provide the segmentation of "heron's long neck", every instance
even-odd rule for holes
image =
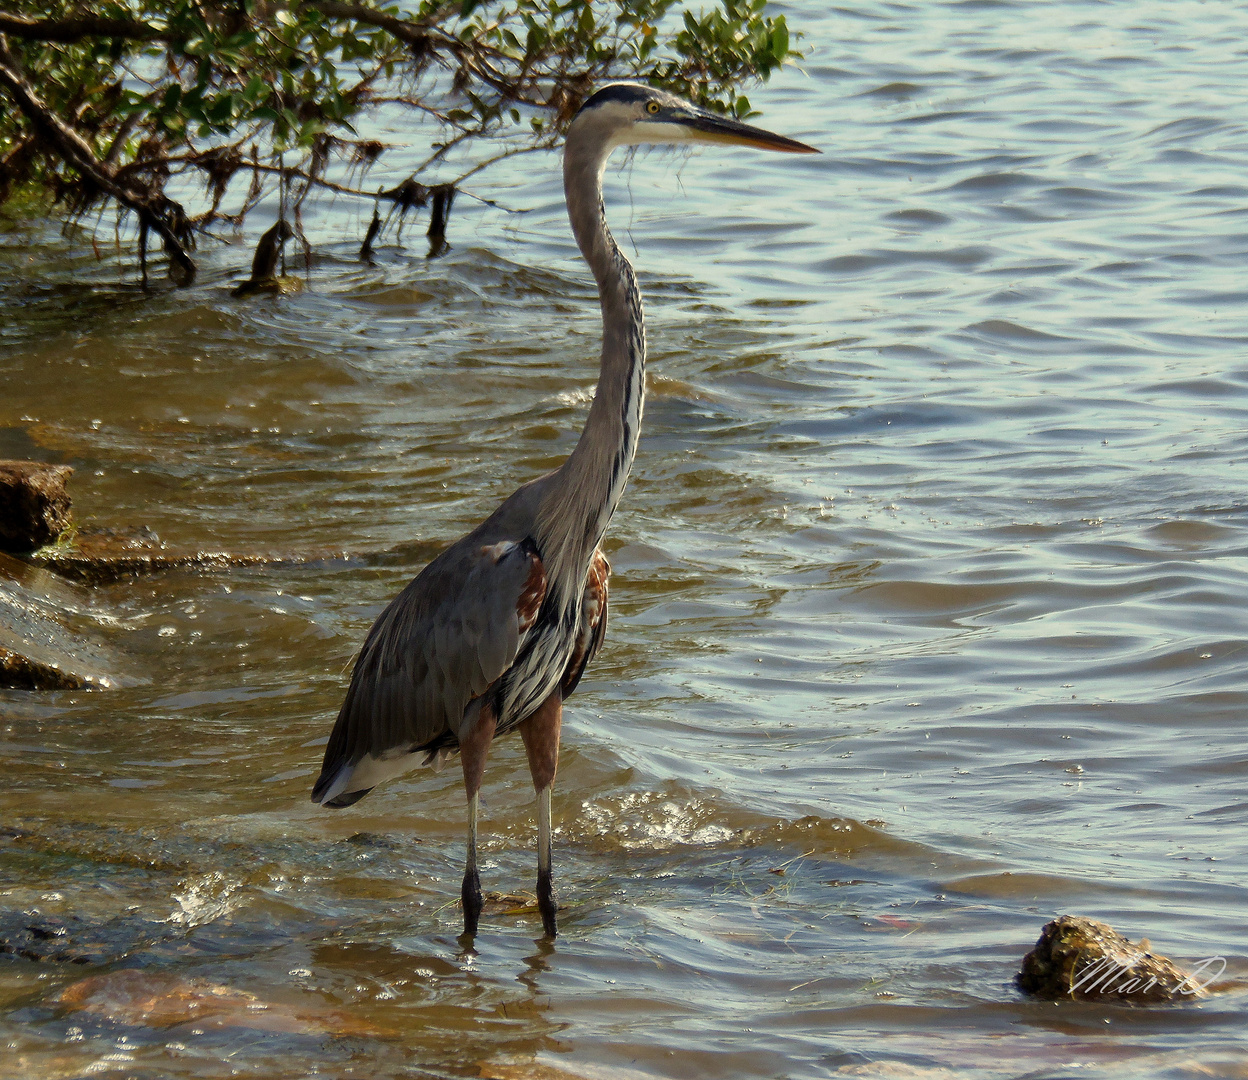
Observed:
[[[642,303],[632,267],[614,241],[605,221],[602,202],[602,173],[609,147],[571,145],[565,152],[564,181],[569,216],[576,240],[597,281],[603,318],[603,340],[597,388],[584,429],[573,452],[556,474],[555,482],[539,514],[537,538],[549,573],[553,561],[561,572],[584,575],[590,557],[602,537],[626,484],[639,436],[644,397],[645,335]]]

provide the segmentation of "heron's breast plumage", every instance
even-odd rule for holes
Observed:
[[[495,693],[495,706],[497,713],[497,733],[501,734],[513,729],[535,711],[560,684],[571,660],[579,635],[580,597],[571,598],[564,589],[555,588],[548,591],[534,622],[523,640],[515,661],[499,681]]]

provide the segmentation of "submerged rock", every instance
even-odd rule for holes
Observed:
[[[79,529],[71,542],[41,549],[29,556],[30,561],[63,577],[87,585],[102,585],[135,576],[181,568],[215,568],[293,565],[334,556],[287,556],[200,551],[175,551],[167,548],[153,531],[144,526],[122,529],[86,527]]]
[[[92,962],[92,958],[76,948],[64,923],[32,922],[12,930],[0,929],[0,953],[38,962],[61,962],[88,964]]]
[[[158,1028],[192,1024],[198,1029],[217,1028],[240,1028],[281,1033],[340,1036],[386,1036],[391,1032],[354,1015],[311,1000],[297,1004],[265,1001],[255,994],[194,977],[136,969],[127,969],[83,979],[65,988],[55,1001],[67,1010],[85,1012],[120,1024]]]
[[[72,690],[89,688],[92,684],[84,678],[63,670],[55,663],[49,663],[9,649],[0,644],[0,689],[57,690]],[[4,637],[3,628],[0,626],[0,640]]]
[[[55,541],[71,523],[71,502],[66,485],[73,471],[71,467],[26,461],[0,461],[0,550],[15,553],[28,552]]]
[[[37,909],[0,912],[0,954],[26,961],[48,964],[98,965],[119,960],[130,952],[171,936],[176,930],[165,923],[153,922],[131,913],[99,921],[95,921],[72,914],[61,916],[44,914]]]
[[[313,564],[355,562],[365,565],[402,565],[427,561],[440,551],[436,542],[420,541],[401,544],[389,549],[351,552],[341,550],[295,553],[261,553],[179,550],[166,546],[151,529],[142,526],[129,529],[80,528],[70,542],[44,548],[28,556],[29,561],[60,576],[85,585],[102,585],[137,576],[177,569],[217,570],[234,568],[279,567],[291,568]]]
[[[1044,998],[1126,1003],[1160,1003],[1180,1001],[1206,996],[1203,977],[1185,971],[1166,958],[1151,953],[1146,938],[1137,945],[1105,923],[1079,916],[1063,916],[1046,924],[1034,949],[1025,956],[1016,982],[1023,991]]]
[[[537,897],[535,893],[522,892],[518,893],[491,892],[485,893],[483,912],[490,915],[510,915],[538,913]]]
[[[99,623],[86,596],[73,586],[46,571],[0,554],[0,688],[38,690],[107,688],[141,681],[123,673],[126,666],[119,654],[101,640]]]
[[[231,292],[231,296],[238,298],[259,294],[280,295],[294,295],[302,292],[304,287],[302,279],[291,275],[277,275],[259,280],[248,280],[235,287]]]

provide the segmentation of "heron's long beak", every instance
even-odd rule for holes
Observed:
[[[752,146],[759,149],[791,153],[822,153],[818,149],[798,141],[725,117],[700,110],[691,110],[673,117],[674,121],[691,131],[692,141]]]

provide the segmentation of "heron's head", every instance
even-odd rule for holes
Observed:
[[[687,144],[710,143],[739,145],[790,153],[820,153],[817,149],[802,143],[700,108],[672,94],[638,83],[614,83],[601,88],[585,101],[573,120],[568,136],[570,146],[584,137],[607,147],[647,144]]]

